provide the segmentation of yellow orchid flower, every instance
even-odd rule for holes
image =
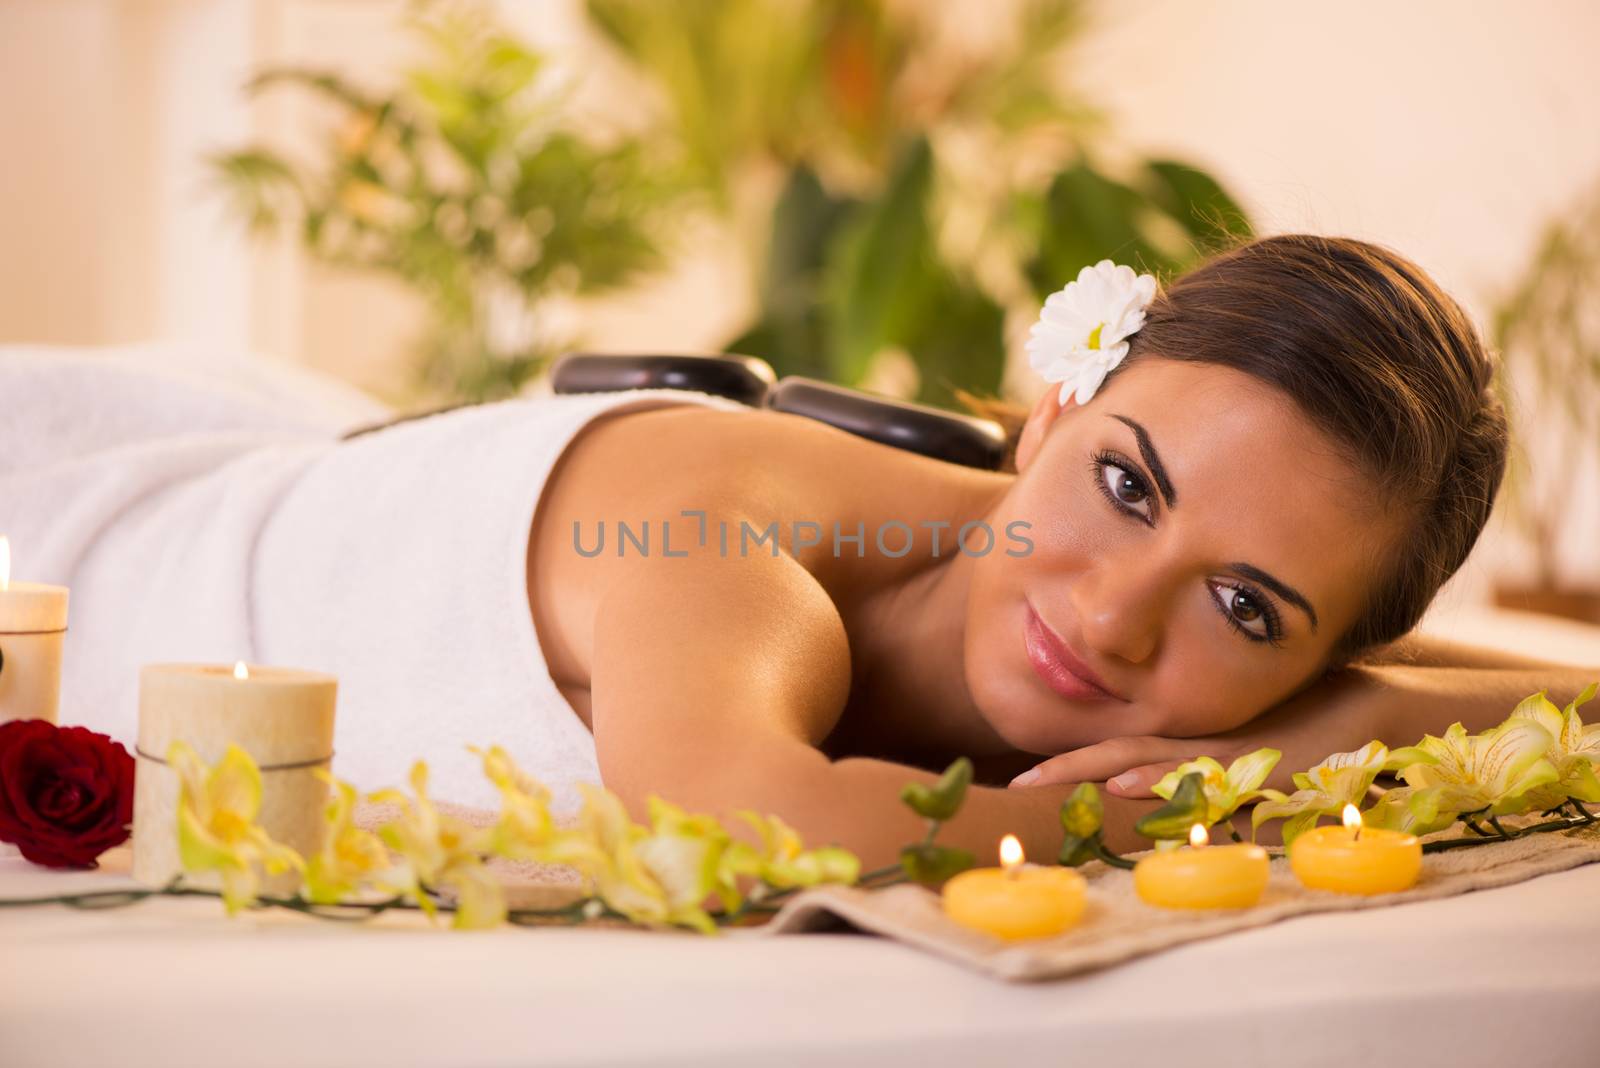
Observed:
[[[352,785],[335,779],[319,769],[318,774],[332,788],[324,813],[326,832],[323,848],[306,862],[305,883],[308,900],[318,903],[336,903],[359,890],[371,880],[387,884],[395,880],[374,880],[373,876],[393,872],[395,867],[388,851],[378,836],[355,825],[354,816],[358,794]]]
[[[1203,788],[1207,802],[1206,825],[1212,825],[1228,817],[1243,804],[1268,794],[1259,788],[1283,755],[1280,750],[1263,748],[1237,758],[1225,769],[1213,758],[1206,755],[1187,762],[1167,774],[1152,787],[1153,793],[1170,801],[1184,775],[1199,771],[1203,776]]]
[[[675,924],[714,934],[716,926],[703,905],[718,884],[721,857],[731,838],[711,817],[695,817],[652,797],[653,826],[648,828],[632,823],[620,798],[605,788],[579,783],[585,801],[580,815],[581,829],[575,841],[566,836],[555,846],[561,860],[584,872],[605,904],[635,922],[654,925]]]
[[[1600,802],[1600,780],[1596,776],[1594,765],[1600,758],[1600,724],[1584,725],[1576,711],[1596,695],[1598,685],[1592,684],[1563,709],[1558,709],[1542,691],[1522,701],[1511,714],[1511,719],[1525,719],[1537,723],[1551,735],[1552,743],[1546,755],[1557,772],[1558,780],[1530,791],[1525,796],[1532,808],[1544,810],[1558,807],[1569,798],[1584,802]]]
[[[705,861],[710,864],[711,891],[719,897],[722,907],[729,911],[737,909],[743,900],[736,880],[741,868],[736,850],[744,844],[736,841],[715,817],[705,814],[692,814],[652,794],[647,800],[654,837],[684,836],[705,839],[715,847]]]
[[[763,845],[759,854],[747,847],[736,854],[732,865],[739,873],[756,875],[775,889],[812,886],[822,883],[854,884],[860,875],[860,860],[852,853],[835,845],[806,851],[797,831],[776,815],[762,816],[752,811],[742,811],[736,814],[760,834]]]
[[[1457,821],[1459,813],[1447,807],[1440,807],[1446,792],[1440,787],[1419,787],[1403,786],[1386,790],[1381,798],[1368,810],[1361,815],[1366,826],[1405,832],[1419,836],[1447,828]]]
[[[292,849],[273,840],[256,822],[261,807],[262,783],[259,768],[244,750],[231,743],[215,767],[208,767],[188,743],[174,740],[167,753],[167,761],[179,779],[178,824],[179,859],[184,871],[194,873],[214,871],[220,875],[224,905],[230,915],[255,903],[259,884],[258,866],[272,875],[305,867],[301,857]]]
[[[1339,816],[1347,804],[1360,805],[1378,774],[1436,758],[1413,747],[1391,751],[1381,742],[1375,740],[1353,752],[1333,754],[1308,771],[1293,774],[1296,792],[1287,796],[1275,790],[1262,791],[1267,799],[1257,804],[1252,814],[1253,830],[1272,819],[1285,819],[1282,833],[1285,846],[1314,825],[1321,815]]]
[[[543,862],[551,860],[550,849],[557,832],[549,811],[550,793],[544,786],[524,773],[502,747],[494,746],[485,751],[472,747],[471,751],[482,757],[485,774],[501,791],[502,802],[499,820],[488,837],[488,850],[498,855],[511,859]]]
[[[1412,764],[1398,773],[1407,785],[1418,790],[1438,788],[1438,812],[1467,813],[1488,810],[1493,816],[1525,811],[1533,804],[1524,796],[1534,789],[1556,781],[1560,774],[1545,755],[1555,742],[1550,733],[1533,719],[1513,717],[1493,729],[1469,736],[1461,722],[1452,725],[1442,737],[1425,736],[1417,748],[1436,759],[1432,762]]]
[[[428,889],[449,887],[457,896],[453,923],[458,929],[495,927],[505,920],[506,908],[502,887],[484,866],[482,855],[487,849],[491,835],[438,811],[427,794],[428,767],[424,761],[414,763],[410,776],[415,799],[391,788],[370,795],[372,801],[396,804],[402,808],[402,817],[380,828],[379,837],[408,863],[407,888],[431,917],[435,911]]]

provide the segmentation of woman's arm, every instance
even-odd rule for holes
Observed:
[[[785,770],[778,770],[788,763],[784,755],[774,751],[764,784],[748,783],[748,790],[763,797],[765,804],[749,805],[782,814],[813,843],[836,842],[855,852],[869,869],[895,863],[901,847],[922,839],[927,825],[898,800],[906,782],[935,783],[938,775],[882,760],[855,758],[803,767],[798,759]],[[1054,784],[1028,790],[970,786],[961,812],[940,831],[939,843],[968,849],[985,865],[996,864],[999,841],[1008,833],[1020,838],[1027,856],[1041,863],[1054,862],[1065,835],[1057,813],[1077,784]],[[1136,820],[1163,802],[1106,796],[1104,839],[1110,849],[1125,853],[1151,846],[1133,831]]]
[[[906,782],[935,782],[936,774],[880,760],[848,759],[832,762],[814,747],[832,729],[849,693],[850,651],[842,622],[826,593],[802,567],[786,556],[717,557],[698,553],[686,559],[640,558],[607,592],[597,612],[591,669],[593,723],[603,780],[640,816],[651,793],[692,809],[726,815],[743,808],[779,814],[814,844],[837,843],[857,853],[869,868],[894,863],[900,848],[922,838],[925,824],[897,800]],[[940,840],[991,859],[1003,834],[1016,833],[1031,857],[1053,858],[1063,838],[1057,814],[1072,785],[1024,791],[974,786],[960,814],[942,832]],[[1106,841],[1113,848],[1137,848],[1131,825],[1154,802],[1107,798]]]
[[[1224,761],[1266,745],[1284,753],[1267,785],[1290,791],[1292,773],[1305,770],[1332,753],[1349,752],[1375,738],[1392,747],[1414,744],[1425,734],[1440,734],[1457,720],[1474,733],[1502,722],[1520,700],[1543,689],[1559,704],[1565,704],[1600,676],[1600,667],[1571,667],[1431,639],[1413,638],[1383,651],[1366,662],[1334,672],[1289,700],[1235,730],[1209,737],[1184,739],[1145,737],[1115,739],[1043,761],[1037,782],[1106,780],[1108,792],[1126,797],[1150,797],[1150,787],[1179,762],[1203,754]]]
[[[1433,668],[1512,669],[1557,668],[1563,666],[1556,662],[1442,639],[1415,632],[1362,658],[1360,663],[1372,666],[1403,666]]]
[[[1563,706],[1600,675],[1600,669],[1553,665],[1517,667],[1429,666],[1414,664],[1388,664],[1356,669],[1357,682],[1345,695],[1347,701],[1368,706],[1366,717],[1374,723],[1375,737],[1391,746],[1410,745],[1427,733],[1438,734],[1457,720],[1474,733],[1502,723],[1521,699],[1545,689],[1552,699]]]

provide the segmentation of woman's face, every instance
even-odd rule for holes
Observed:
[[[982,714],[1009,745],[1044,755],[1123,735],[1199,736],[1235,727],[1293,693],[1315,675],[1365,605],[1374,565],[1396,529],[1375,503],[1380,497],[1284,394],[1231,369],[1145,357],[1122,370],[1085,406],[1059,407],[1055,385],[1036,407],[1018,451],[1018,477],[991,522],[996,532],[1024,520],[1034,547],[1025,557],[995,551],[975,560],[964,649],[968,684]]]

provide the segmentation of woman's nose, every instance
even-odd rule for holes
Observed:
[[[1162,636],[1165,596],[1160,578],[1153,569],[1133,561],[1103,560],[1077,578],[1072,594],[1084,643],[1099,654],[1137,664],[1146,662],[1158,652]]]

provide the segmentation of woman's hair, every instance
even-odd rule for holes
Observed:
[[[1292,234],[1249,240],[1219,253],[1157,293],[1121,367],[1147,356],[1225,366],[1270,384],[1286,394],[1369,475],[1381,505],[1401,512],[1408,523],[1377,570],[1367,609],[1333,649],[1336,662],[1397,639],[1413,629],[1440,587],[1466,560],[1489,516],[1506,464],[1508,429],[1503,409],[1490,385],[1496,364],[1465,311],[1417,266],[1387,248],[1353,239]],[[963,402],[1007,426],[1014,446],[1027,410],[963,394]]]

